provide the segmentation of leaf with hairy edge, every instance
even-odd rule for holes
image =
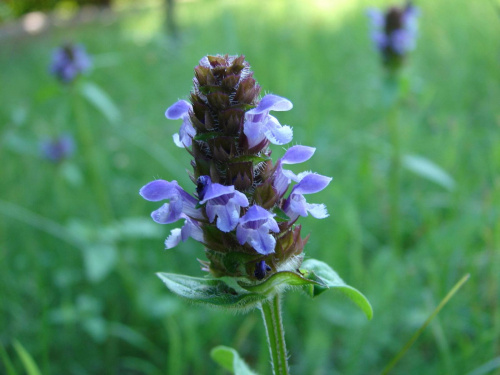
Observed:
[[[211,305],[217,307],[249,309],[255,306],[260,302],[266,299],[268,296],[246,291],[242,289],[237,291],[222,280],[218,279],[199,278],[182,275],[165,273],[157,273],[158,276],[172,292],[193,302]]]
[[[352,300],[365,314],[370,321],[373,316],[373,310],[367,298],[360,292],[356,289],[346,284],[330,266],[323,262],[313,259],[307,259],[301,266],[301,271],[305,273],[307,279],[318,282],[313,288],[309,288],[310,295],[314,297],[331,288],[339,290]]]
[[[251,292],[260,293],[258,294],[268,295],[272,292],[277,288],[281,286],[292,286],[315,285],[325,288],[327,288],[326,284],[324,284],[319,280],[314,280],[308,279],[296,273],[288,271],[283,271],[281,272],[277,272],[261,283],[256,285],[250,285],[239,283],[241,287]]]
[[[223,367],[225,369],[232,372],[235,375],[256,375],[241,358],[236,350],[229,347],[223,346],[218,346],[213,348],[210,354],[213,360]]]

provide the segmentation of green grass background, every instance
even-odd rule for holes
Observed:
[[[174,226],[160,226],[149,222],[149,213],[159,205],[140,199],[138,189],[154,178],[175,179],[188,190],[194,188],[187,177],[190,155],[173,144],[171,137],[181,124],[164,119],[164,110],[179,98],[187,99],[192,85],[193,68],[202,56],[215,53],[245,54],[263,91],[283,96],[295,103],[292,111],[276,114],[281,123],[294,126],[294,143],[317,147],[316,156],[296,170],[308,169],[335,178],[328,188],[308,200],[326,204],[331,216],[324,220],[302,219],[304,233],[312,233],[305,254],[329,263],[349,284],[364,292],[374,307],[374,320],[368,321],[348,300],[333,292],[312,300],[296,290],[285,295],[284,317],[292,374],[379,374],[459,278],[470,272],[470,280],[435,319],[394,370],[393,374],[470,374],[488,361],[500,359],[500,127],[500,18],[494,1],[422,0],[418,47],[406,66],[410,85],[399,116],[403,153],[423,156],[442,168],[456,181],[451,191],[408,170],[403,170],[401,188],[401,222],[404,250],[396,255],[389,246],[388,173],[390,146],[385,120],[379,59],[370,42],[366,6],[384,7],[388,2],[338,0],[198,1],[180,1],[177,6],[179,40],[168,39],[163,28],[163,10],[158,5],[134,10],[125,8],[116,15],[79,26],[52,29],[41,35],[0,39],[0,342],[20,375],[23,367],[12,345],[18,339],[32,356],[43,374],[225,374],[208,356],[215,345],[233,346],[261,374],[270,374],[269,357],[259,311],[240,316],[188,304],[169,293],[155,275],[158,270],[202,276],[196,258],[204,259],[202,246],[192,240],[164,252],[163,240]],[[86,102],[86,129],[92,133],[91,153],[99,160],[99,184],[90,185],[84,147],[80,138],[76,155],[59,167],[40,159],[36,143],[43,137],[64,131],[78,134],[69,91],[61,89],[47,73],[51,50],[65,41],[82,42],[96,61],[89,78],[106,92],[119,110],[119,120],[111,121]],[[96,198],[96,187],[112,205],[106,214]],[[274,146],[274,157],[282,156],[283,148]],[[500,374],[499,368],[474,374]]]

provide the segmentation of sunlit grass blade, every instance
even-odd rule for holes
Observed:
[[[466,274],[458,281],[443,299],[440,303],[422,325],[415,333],[407,342],[401,350],[382,371],[382,375],[389,374],[393,368],[400,360],[404,356],[408,350],[418,338],[433,319],[449,301],[470,277],[470,274]]]
[[[500,368],[500,356],[498,356],[470,372],[466,374],[469,375],[483,375],[491,373],[492,371]]]
[[[18,375],[18,374],[15,370],[13,365],[4,347],[0,343],[0,357],[4,366],[6,371],[6,375]]]
[[[41,372],[36,364],[36,363],[32,357],[29,353],[19,341],[15,340],[13,344],[15,349],[21,360],[26,371],[27,375],[41,375]]]

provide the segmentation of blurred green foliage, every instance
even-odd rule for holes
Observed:
[[[162,242],[175,225],[161,226],[150,222],[148,215],[158,205],[140,199],[138,189],[153,178],[175,179],[189,190],[189,155],[171,141],[181,124],[164,119],[164,110],[179,98],[188,99],[195,64],[205,53],[245,54],[263,90],[288,98],[295,104],[292,111],[277,114],[280,122],[294,127],[294,142],[317,147],[316,155],[303,167],[335,178],[330,187],[313,198],[312,203],[325,202],[332,216],[320,221],[309,217],[302,221],[304,233],[312,233],[305,254],[330,264],[346,282],[363,292],[374,306],[374,319],[369,322],[348,300],[327,293],[312,301],[300,292],[288,292],[284,300],[284,316],[292,374],[379,374],[459,278],[469,272],[472,278],[436,318],[394,370],[393,374],[468,374],[500,354],[500,147],[498,100],[500,96],[500,21],[493,2],[460,0],[421,0],[421,35],[407,68],[409,88],[400,114],[402,153],[414,156],[403,171],[401,196],[403,251],[398,257],[390,251],[387,184],[389,151],[379,59],[370,42],[365,11],[369,1],[282,0],[256,1],[207,0],[177,3],[178,39],[165,35],[162,8],[124,8],[115,16],[99,17],[96,21],[68,28],[53,27],[43,34],[0,39],[0,329],[0,341],[17,372],[24,368],[13,344],[18,340],[44,374],[224,374],[210,358],[210,350],[219,344],[235,348],[252,368],[265,375],[269,371],[269,358],[259,312],[238,316],[191,305],[170,294],[154,273],[159,271],[202,276],[196,258],[204,259],[202,246],[191,240],[165,253]],[[119,115],[107,115],[90,99],[83,103],[94,143],[92,151],[100,162],[100,185],[110,203],[113,219],[105,219],[89,181],[82,143],[73,158],[57,166],[38,157],[38,142],[43,136],[77,131],[70,93],[47,74],[51,50],[67,41],[83,43],[94,57],[94,68],[88,79],[104,91]],[[442,177],[422,162],[424,156],[454,179],[453,189],[443,187]],[[282,156],[283,149],[276,146],[273,157]]]

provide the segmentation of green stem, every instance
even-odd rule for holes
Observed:
[[[287,354],[283,327],[281,313],[280,297],[278,293],[273,298],[261,304],[261,308],[267,335],[268,341],[273,367],[273,371],[274,375],[289,375],[289,371],[287,358]]]
[[[113,221],[113,212],[103,177],[101,171],[101,163],[93,137],[92,130],[92,125],[88,119],[83,99],[79,93],[74,90],[73,95],[74,107],[77,129],[83,156],[86,164],[86,169],[91,187],[93,193],[101,211],[104,222],[109,222]]]
[[[400,212],[400,186],[401,164],[401,153],[398,114],[398,101],[396,100],[388,115],[388,125],[391,147],[391,154],[389,175],[390,213],[390,225],[391,243],[393,250],[396,254],[400,252],[401,243],[400,224],[401,217]]]

